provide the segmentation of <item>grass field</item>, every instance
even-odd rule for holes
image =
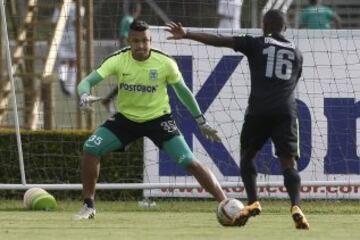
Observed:
[[[262,201],[263,211],[261,215],[250,220],[245,228],[223,227],[217,223],[214,211],[217,203],[209,201],[175,201],[157,202],[156,209],[140,209],[135,202],[97,202],[97,215],[95,220],[76,222],[72,220],[72,216],[79,208],[82,203],[69,201],[59,202],[59,210],[52,212],[37,212],[24,210],[20,201],[1,200],[0,205],[0,240],[7,240],[43,240],[69,239],[73,240],[84,239],[89,240],[94,239],[98,240],[103,239],[110,240],[114,239],[135,240],[183,240],[192,239],[201,240],[242,239],[253,240],[312,239],[316,240],[327,239],[360,239],[360,208],[359,201],[311,201],[303,203],[303,208],[307,215],[311,229],[307,231],[300,231],[295,229],[289,213],[288,201]]]

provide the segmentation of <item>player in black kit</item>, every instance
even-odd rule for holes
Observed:
[[[286,29],[286,18],[280,10],[270,10],[263,17],[263,31],[264,35],[260,37],[245,36],[226,36],[203,33],[190,32],[179,23],[170,22],[165,30],[173,34],[167,39],[189,39],[201,42],[208,45],[231,48],[244,54],[248,59],[251,76],[251,90],[244,122],[241,134],[241,159],[240,163],[241,175],[248,196],[248,204],[237,216],[234,220],[234,224],[241,226],[245,225],[249,217],[258,215],[261,211],[261,206],[258,200],[256,180],[257,174],[255,159],[257,153],[270,137],[276,148],[276,154],[280,160],[284,178],[284,183],[291,201],[291,213],[297,229],[309,229],[309,224],[299,206],[300,202],[300,191],[301,179],[296,167],[296,161],[299,157],[299,145],[297,111],[294,90],[301,75],[302,69],[302,55],[292,42],[284,38],[282,34]]]

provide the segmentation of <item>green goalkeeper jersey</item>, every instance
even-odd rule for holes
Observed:
[[[133,59],[130,48],[126,48],[116,52],[105,59],[101,65],[96,69],[97,73],[103,78],[111,76],[116,76],[118,83],[117,110],[130,120],[137,122],[143,122],[151,120],[171,112],[167,90],[167,85],[176,83],[182,80],[182,76],[175,61],[170,57],[159,50],[151,49],[150,56],[147,60],[139,61]]]

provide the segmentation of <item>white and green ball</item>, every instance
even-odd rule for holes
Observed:
[[[57,205],[56,199],[50,194],[48,192],[41,188],[30,188],[25,192],[24,196],[23,201],[25,208],[33,210],[41,210],[50,211],[56,209]]]

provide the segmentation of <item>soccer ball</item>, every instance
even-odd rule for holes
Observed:
[[[224,226],[233,226],[233,218],[238,214],[240,210],[244,208],[244,206],[241,201],[238,200],[233,198],[228,198],[219,203],[216,214],[217,215],[217,219],[220,224]]]

